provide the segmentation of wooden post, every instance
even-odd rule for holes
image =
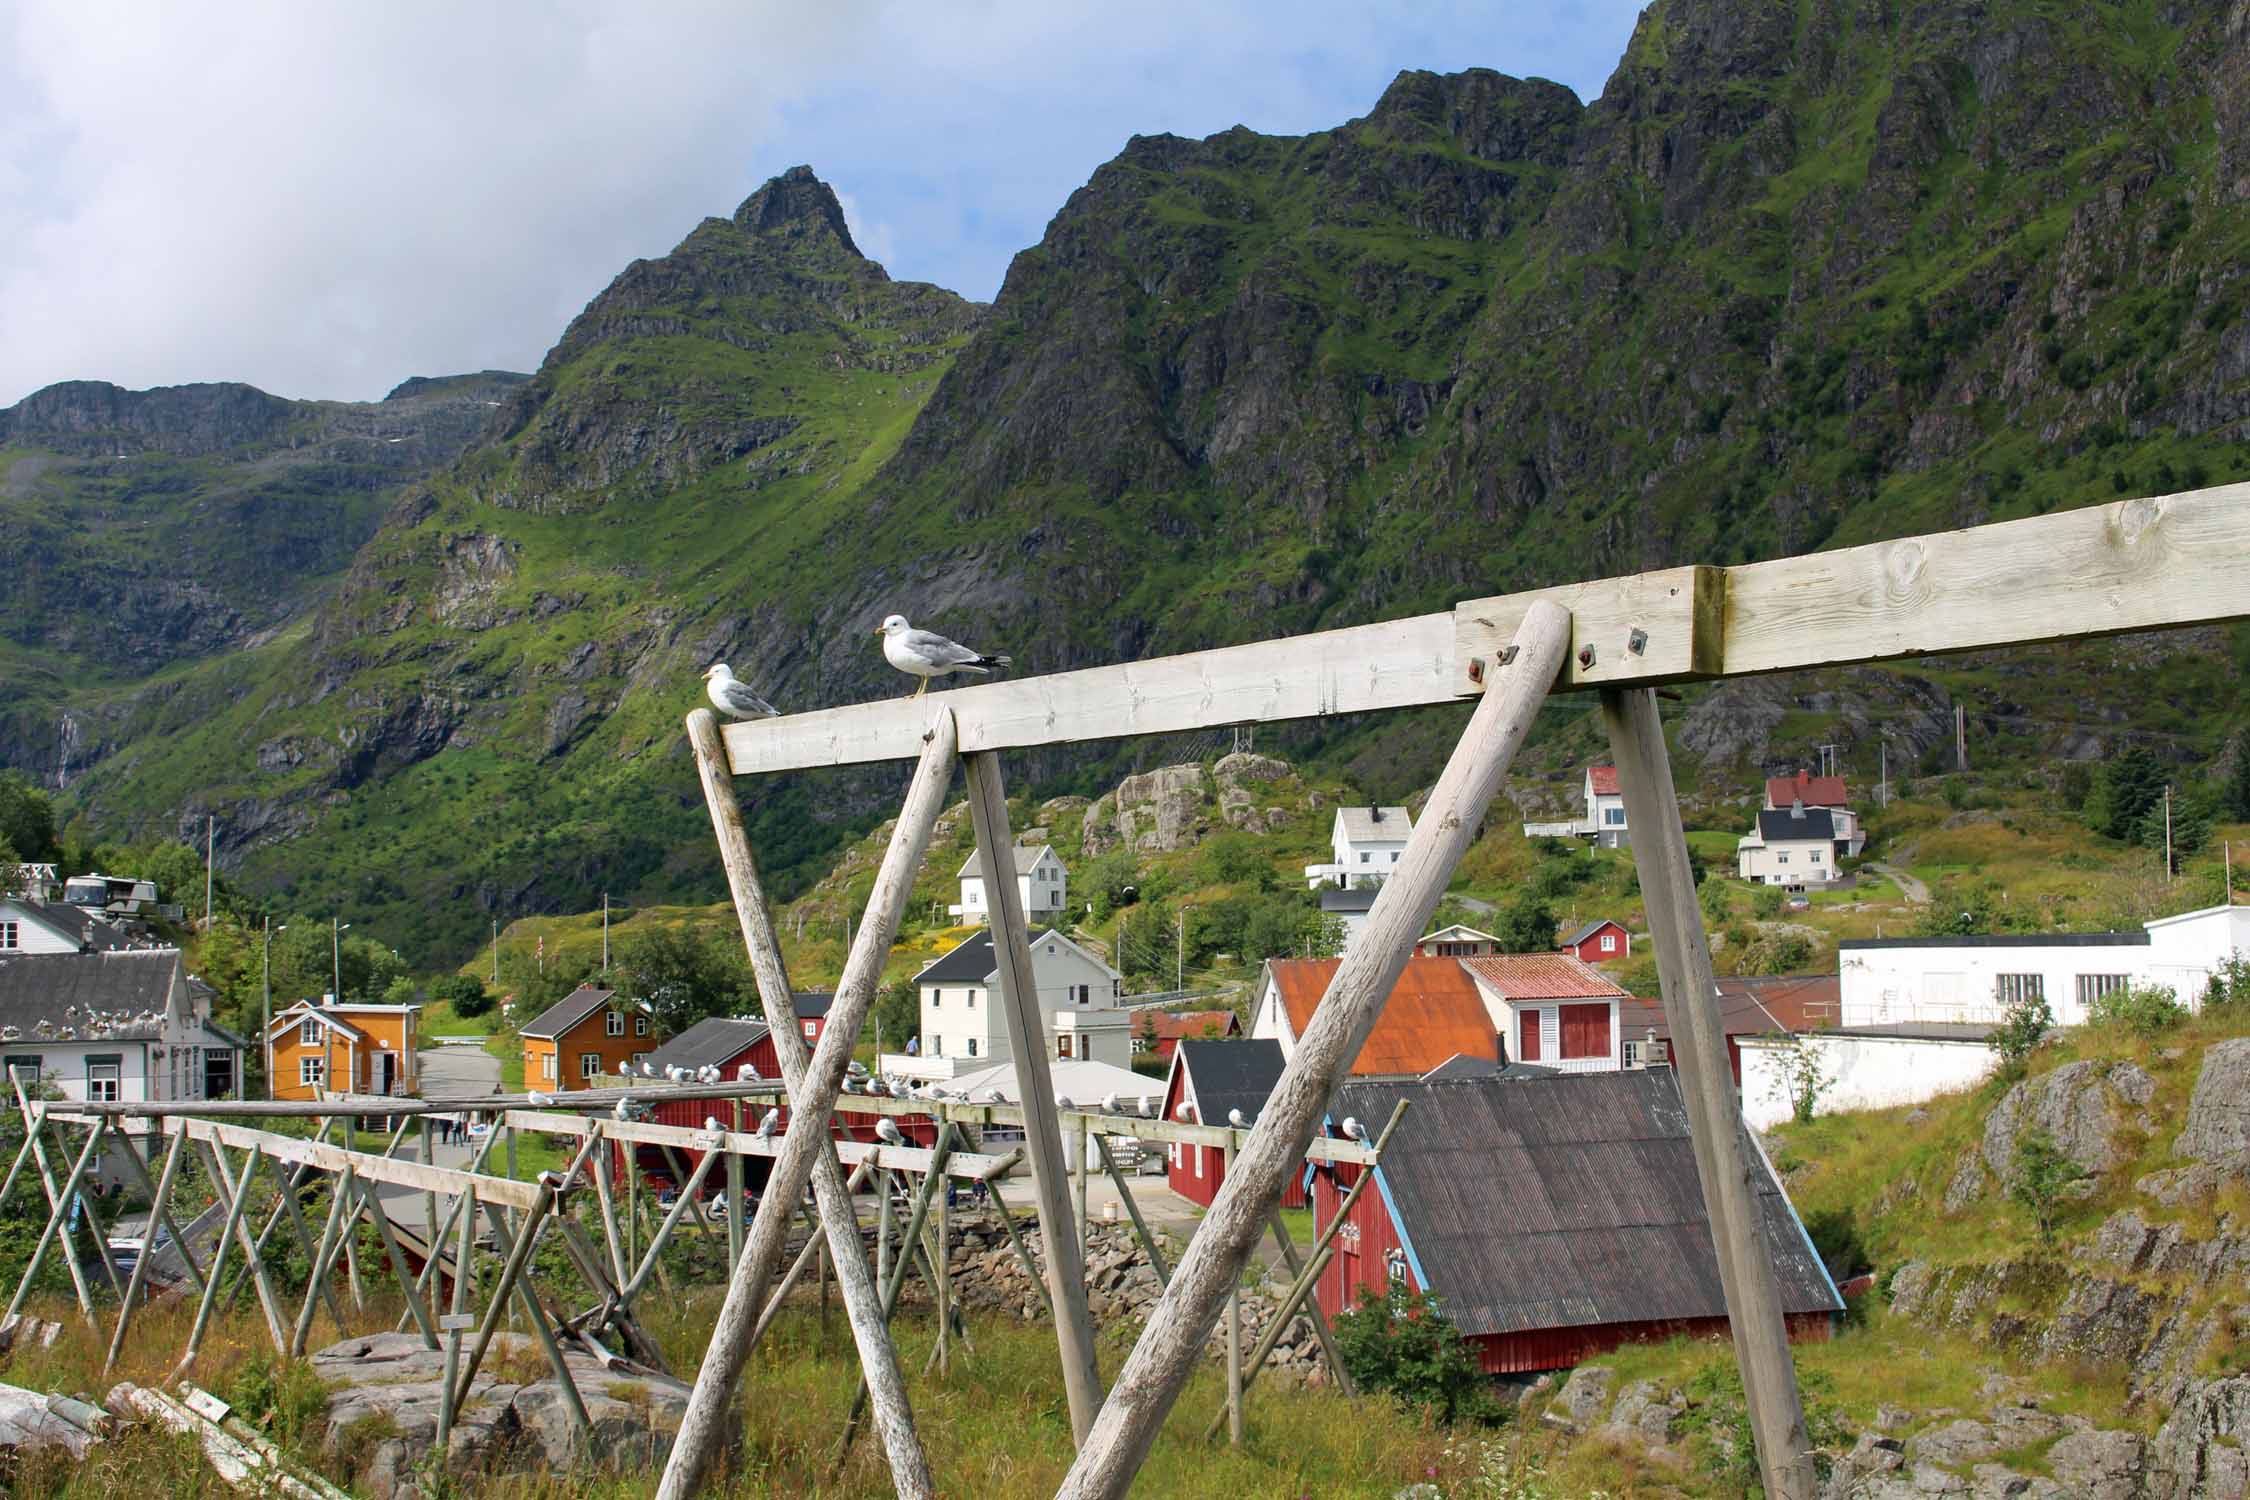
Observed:
[[[309,1260],[306,1293],[291,1335],[289,1353],[292,1358],[303,1355],[326,1276],[330,1268],[351,1190],[352,1176],[348,1167],[330,1186],[331,1200],[317,1248]],[[340,1318],[337,1327],[340,1336],[345,1330]]]
[[[1051,1046],[1043,1020],[1021,897],[1012,863],[1012,844],[998,755],[992,751],[965,756],[969,802],[987,902],[1004,1023],[1022,1100],[1026,1139],[1046,1249],[1046,1271],[1075,1443],[1082,1449],[1103,1399],[1084,1279],[1084,1262],[1074,1224],[1050,1063]]]
[[[714,1148],[705,1152],[681,1189],[675,1203],[653,1235],[647,1252],[630,1279],[620,1291],[620,1300],[628,1305],[660,1261],[661,1254],[681,1220],[691,1197],[699,1192],[705,1179],[722,1154],[731,1155]]]
[[[275,1295],[262,1259],[262,1242],[249,1234],[247,1225],[238,1216],[234,1222],[234,1230],[247,1264],[246,1271],[256,1290],[277,1354],[285,1353],[286,1343]],[[233,1187],[223,1147],[206,1141],[204,1148],[207,1165],[211,1168],[213,1179],[225,1188]],[[254,1181],[263,1157],[259,1148],[254,1145],[244,1158],[241,1184],[246,1189]],[[293,1179],[284,1175],[281,1180],[286,1194]]]
[[[473,1188],[461,1196],[463,1212],[456,1214],[458,1222],[455,1256],[455,1273],[449,1310],[443,1321],[446,1333],[444,1365],[435,1443],[431,1457],[440,1474],[449,1468],[450,1433],[455,1415],[455,1395],[461,1355],[461,1334],[465,1325],[471,1321],[466,1314],[468,1276],[466,1270],[473,1252],[475,1197]],[[434,1256],[436,1240],[429,1241]]]
[[[229,1241],[237,1236],[253,1175],[253,1170],[246,1170],[238,1182],[230,1182],[223,1175],[215,1174],[212,1180],[226,1196],[228,1208],[214,1246],[211,1266],[184,1353],[173,1373],[175,1379],[191,1367],[197,1355],[218,1295]],[[254,1146],[245,1167],[254,1169],[256,1150]],[[208,1148],[213,1155],[218,1154],[218,1147]]]
[[[35,1168],[52,1213],[59,1218],[65,1212],[66,1196],[59,1190],[45,1150],[46,1114],[44,1104],[34,1111],[20,1077],[12,1077],[20,1108],[27,1125],[27,1142]],[[64,1258],[81,1313],[90,1327],[98,1328],[92,1306],[91,1294],[77,1258],[67,1253]],[[17,1306],[29,1283],[29,1267],[17,1295]]]
[[[1029,1286],[1040,1295],[1042,1304],[1051,1316],[1054,1303],[1045,1281],[1043,1271],[1030,1251],[1022,1234],[1005,1205],[996,1182],[990,1190],[990,1204],[1027,1274]]]
[[[731,1426],[728,1411],[798,1203],[809,1182],[829,1241],[844,1306],[870,1387],[874,1413],[900,1500],[922,1500],[936,1493],[897,1359],[860,1246],[858,1222],[828,1128],[850,1054],[873,1004],[875,989],[950,780],[957,739],[952,714],[938,705],[817,1048],[809,1059],[795,1019],[793,995],[732,783],[732,775],[715,717],[706,709],[688,715],[687,726],[721,855],[791,1102],[791,1118],[675,1438],[654,1500],[689,1500]]]
[[[1362,935],[1345,956],[1257,1123],[1118,1377],[1110,1399],[1058,1492],[1058,1500],[1120,1500],[1204,1349],[1224,1300],[1280,1200],[1287,1177],[1301,1162],[1330,1098],[1379,1016],[1412,948],[1481,821],[1562,665],[1571,630],[1570,614],[1547,599],[1532,603],[1515,635],[1513,660],[1496,660],[1487,670],[1484,694],[1417,824],[1396,871],[1382,886]]]
[[[1158,1245],[1148,1229],[1126,1179],[1118,1167],[1104,1135],[1096,1134],[1093,1139],[1106,1172],[1119,1192],[1134,1231],[1148,1257],[1161,1289],[1169,1283],[1169,1271]]]
[[[764,1330],[781,1311],[783,1304],[807,1265],[818,1259],[820,1263],[821,1288],[824,1317],[826,1294],[826,1240],[818,1221],[808,1223],[809,1232],[807,1242],[777,1284],[760,1318],[759,1331],[761,1339]],[[855,1190],[862,1184],[873,1167],[873,1157],[857,1165],[847,1185],[848,1189]]]
[[[519,1273],[514,1286],[515,1297],[547,1360],[562,1394],[581,1456],[591,1452],[593,1440],[592,1424],[581,1394],[546,1314],[528,1277]],[[496,1204],[481,1203],[497,1246],[513,1256],[506,1213]],[[551,1203],[548,1214],[535,1217],[527,1214],[520,1231],[523,1241],[533,1242],[561,1217]],[[465,1400],[466,1386],[458,1393]]]
[[[435,1349],[439,1347],[434,1324],[425,1306],[421,1283],[410,1274],[393,1226],[381,1205],[379,1193],[372,1189],[363,1196],[364,1209],[375,1225],[393,1274],[407,1306],[407,1313],[402,1322],[412,1319],[428,1348]],[[434,1247],[430,1245],[425,1269],[434,1266],[438,1258]],[[457,1279],[461,1271],[457,1262]]]
[[[129,1139],[120,1135],[124,1147],[123,1160],[142,1188],[150,1193],[152,1205],[146,1239],[153,1246],[155,1229],[161,1226],[171,1237],[172,1243],[177,1246],[191,1285],[200,1290],[203,1278],[193,1252],[169,1208],[169,1193],[159,1184],[152,1185],[140,1156]],[[173,1144],[167,1148],[167,1171],[179,1152],[179,1137],[174,1137]],[[136,1259],[136,1271],[147,1256]],[[4,1201],[5,1193],[0,1190],[0,1201]]]
[[[152,1205],[141,1252],[136,1256],[135,1263],[104,1360],[103,1371],[105,1377],[113,1367],[122,1347],[126,1331],[155,1254],[155,1231],[159,1224],[170,1225],[171,1219],[167,1207],[186,1140],[185,1135],[173,1135],[167,1150],[165,1160],[152,1196]],[[200,1291],[203,1279],[193,1260],[192,1250],[173,1228],[173,1242],[180,1246],[183,1260]]]
[[[894,1175],[886,1169],[878,1172],[876,1180],[878,1205],[876,1226],[875,1267],[874,1272],[876,1285],[882,1286],[888,1283],[891,1258],[891,1242],[894,1224],[891,1199],[895,1186]]]
[[[943,1183],[945,1163],[951,1152],[955,1128],[950,1121],[939,1128],[931,1165],[914,1200],[906,1224],[898,1237],[899,1247],[884,1288],[881,1311],[886,1323],[893,1317],[913,1261],[913,1248],[922,1236],[933,1193]],[[865,1405],[868,1387],[863,1378],[855,1394],[836,1454],[839,1466],[851,1449]]]
[[[1716,1000],[1716,987],[1653,690],[1605,690],[1602,703],[1657,960],[1663,1001],[1671,1026],[1675,1070],[1690,1119],[1693,1145],[1767,1496],[1779,1500],[1811,1500],[1815,1477],[1778,1285],[1757,1219],[1758,1194],[1732,1083]]]
[[[280,1185],[281,1203],[299,1248],[310,1266],[316,1259],[315,1244],[297,1198],[297,1189],[312,1169],[301,1166],[295,1171],[285,1171],[283,1163],[279,1159],[269,1157],[276,1182]],[[345,1326],[343,1314],[331,1288],[316,1280],[313,1287],[328,1304],[331,1314],[339,1329]],[[259,1269],[263,1270],[262,1259]]]
[[[739,1153],[730,1149],[726,1154],[727,1193],[728,1197],[727,1230],[727,1265],[730,1274],[739,1261],[742,1249],[742,1221],[745,1209],[743,1163]],[[738,1100],[733,1103],[732,1131],[739,1134],[742,1128],[742,1105]]]
[[[452,1233],[457,1217],[464,1212],[466,1199],[457,1193],[452,1199],[443,1225],[429,1226],[425,1244],[427,1251],[424,1267],[413,1280],[411,1290],[430,1296],[441,1258],[437,1249],[445,1236]],[[497,1132],[487,1137],[469,1163],[467,1170],[472,1173],[481,1172],[496,1142]],[[377,1220],[379,1233],[395,1239],[395,1232],[380,1209],[378,1195],[371,1192],[367,1200],[371,1206],[371,1216]],[[419,1304],[415,1296],[408,1297],[409,1313],[421,1323],[432,1348],[437,1348],[427,1316],[418,1312]],[[403,1141],[403,1127],[384,1154],[390,1156]],[[396,1326],[402,1332],[408,1316],[402,1316]],[[508,1175],[514,1181],[515,1175],[511,1159]],[[514,1133],[511,1126],[510,1143],[512,1147]]]
[[[949,1373],[948,1335],[951,1318],[950,1285],[949,1223],[952,1192],[951,1182],[942,1180],[942,1165],[933,1158],[932,1175],[941,1177],[936,1202],[936,1220],[934,1228],[936,1243],[935,1282],[933,1292],[938,1318],[936,1357],[940,1374]],[[949,1121],[943,1131],[951,1131]]]
[[[59,1192],[50,1191],[51,1204],[50,1215],[34,1245],[28,1262],[2,1321],[13,1320],[20,1312],[44,1258],[48,1244],[62,1233],[73,1197],[77,1194],[102,1138],[98,1125],[88,1136]],[[80,1283],[80,1306],[90,1325],[99,1331],[92,1312],[91,1302]],[[75,1249],[65,1236],[63,1252],[66,1262],[76,1265]]]
[[[1346,1396],[1357,1396],[1355,1384],[1344,1365],[1325,1316],[1315,1298],[1302,1303],[1339,1391]],[[1293,1277],[1305,1276],[1307,1263],[1299,1258],[1281,1214],[1277,1209],[1272,1221],[1272,1228],[1285,1265]],[[1253,1357],[1246,1379],[1246,1384],[1256,1376],[1262,1357]],[[1316,1281],[1318,1273],[1316,1269],[1313,1275]],[[1320,1254],[1325,1258],[1325,1248]]]
[[[1091,1231],[1089,1204],[1090,1175],[1087,1163],[1088,1127],[1081,1116],[1074,1148],[1074,1165],[1077,1175],[1076,1214],[1078,1246],[1082,1266],[1089,1252]]]
[[[1225,1317],[1226,1398],[1229,1446],[1240,1447],[1244,1434],[1242,1339],[1240,1302],[1240,1277],[1238,1273],[1228,1290]],[[1231,1143],[1222,1150],[1222,1182],[1232,1166],[1235,1149]]]

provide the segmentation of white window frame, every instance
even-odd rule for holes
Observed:
[[[929,1044],[926,1055],[935,1056],[943,1056],[942,1038],[934,1033],[929,1039]]]
[[[303,1056],[299,1058],[300,1072],[300,1087],[317,1089],[325,1086],[327,1059],[322,1056]]]
[[[115,1103],[121,1100],[122,1066],[119,1062],[87,1065],[86,1096],[88,1102]]]
[[[802,1022],[803,1034],[809,1039],[816,1037],[818,1032],[818,1019],[807,1019]]]
[[[605,1033],[608,1037],[618,1038],[625,1036],[625,1015],[614,1008],[606,1012]]]
[[[1614,933],[1605,932],[1600,935],[1600,951],[1607,953],[1616,951],[1616,937]]]
[[[1623,827],[1626,822],[1626,810],[1620,807],[1610,807],[1604,809],[1604,825],[1611,827]]]
[[[12,951],[20,948],[20,926],[16,920],[0,920],[0,950]]]
[[[1999,973],[1994,976],[1994,998],[1996,1003],[2003,1005],[2030,1000],[2044,1000],[2044,973]]]
[[[601,1073],[602,1058],[599,1052],[586,1052],[580,1054],[581,1079],[586,1080],[598,1079]]]
[[[635,1038],[646,1038],[649,1034],[650,1018],[644,1013],[636,1013],[633,1018],[634,1034]]]
[[[553,1083],[558,1081],[558,1069],[559,1053],[550,1053],[545,1055],[540,1059],[542,1072],[546,1082]]]
[[[301,1045],[320,1045],[322,1041],[322,1023],[315,1018],[307,1016],[300,1023],[298,1039]]]
[[[2107,974],[2080,974],[2075,976],[2075,991],[2078,1003],[2083,1007],[2111,994],[2120,993],[2130,988],[2132,975],[2111,973]]]

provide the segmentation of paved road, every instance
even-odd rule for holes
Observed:
[[[419,1054],[423,1097],[433,1099],[466,1097],[497,1092],[501,1082],[501,1062],[481,1046],[458,1045],[423,1049]]]
[[[1927,904],[1930,899],[1930,892],[1926,884],[1897,865],[1876,861],[1868,861],[1865,867],[1888,876],[1897,884],[1908,903],[1919,905]]]

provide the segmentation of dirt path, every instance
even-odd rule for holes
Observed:
[[[1865,867],[1889,877],[1898,885],[1905,898],[1911,905],[1927,905],[1930,900],[1930,892],[1926,884],[1897,865],[1880,861],[1869,861]]]

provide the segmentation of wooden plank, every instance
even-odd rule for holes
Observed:
[[[674,1084],[653,1081],[605,1084],[591,1089],[480,1096],[460,1099],[337,1097],[313,1101],[131,1101],[96,1103],[72,1100],[66,1107],[48,1108],[50,1118],[87,1124],[95,1119],[159,1119],[186,1116],[211,1119],[314,1118],[358,1119],[376,1116],[468,1115],[510,1108],[583,1109],[610,1110],[625,1092],[645,1103],[779,1098],[785,1090],[778,1080],[708,1084]]]
[[[1455,691],[1463,695],[1481,691],[1481,675],[1495,666],[1535,601],[1549,600],[1572,612],[1572,639],[1555,687],[1559,690],[1590,687],[1618,681],[1649,683],[1682,681],[1715,674],[1721,667],[1721,629],[1727,570],[1710,566],[1689,566],[1463,602],[1455,606]]]
[[[1542,600],[1525,617],[1513,661],[1489,675],[1485,693],[1433,790],[1394,873],[1382,885],[1362,933],[1338,968],[1271,1096],[1144,1326],[1058,1493],[1058,1500],[1122,1500],[1182,1389],[1201,1362],[1214,1323],[1307,1149],[1351,1063],[1380,1017],[1395,982],[1487,811],[1558,673],[1571,634],[1569,614]]]
[[[1471,661],[1490,666],[1533,601],[1561,602],[1573,615],[1573,639],[1555,683],[1558,689],[1610,688],[1858,663],[2250,618],[2250,484],[2233,484],[1730,568],[1682,567],[1466,601],[1443,613],[1205,651],[954,689],[941,696],[957,716],[963,753],[1448,703],[1476,693]],[[906,758],[920,752],[927,708],[904,697],[729,725],[724,732],[729,763],[738,775]]]
[[[1654,694],[1646,688],[1604,693],[1602,710],[1631,828],[1639,829],[1632,846],[1659,968],[1660,986],[1671,1028],[1675,1070],[1691,1124],[1692,1142],[1766,1494],[1780,1500],[1812,1500],[1817,1484],[1778,1284],[1757,1219],[1760,1183],[1753,1175],[1719,1013],[1716,986]]]
[[[783,1139],[777,1136],[762,1137],[749,1132],[708,1131],[649,1122],[600,1121],[604,1139],[774,1159],[782,1155]],[[839,1140],[834,1144],[840,1161],[849,1167],[872,1159],[878,1168],[921,1175],[931,1170],[934,1151],[924,1148]],[[1019,1151],[1002,1154],[952,1152],[944,1165],[944,1175],[964,1180],[981,1180],[1008,1169],[1021,1159]],[[582,1117],[509,1110],[504,1117],[518,1127],[553,1134],[582,1136],[597,1123]]]
[[[284,1136],[247,1127],[175,1116],[166,1121],[165,1132],[186,1134],[191,1140],[238,1149],[257,1147],[266,1158],[334,1173],[350,1167],[363,1180],[454,1195],[473,1187],[480,1198],[528,1211],[541,1201],[535,1185],[465,1171],[350,1150],[330,1144]]]
[[[1452,615],[1442,613],[1143,661],[957,688],[935,696],[958,717],[961,753],[1349,713],[1445,701],[1454,696]],[[913,757],[921,751],[930,703],[904,697],[725,726],[728,761],[736,775]]]
[[[1241,1146],[1250,1132],[1226,1127],[1084,1110],[1057,1110],[1058,1128],[1073,1129],[1082,1124],[1097,1136],[1228,1148]],[[836,1114],[881,1114],[896,1117],[924,1116],[963,1125],[1022,1127],[1025,1117],[1021,1104],[993,1104],[849,1094],[837,1102]],[[1316,1136],[1308,1147],[1307,1159],[1316,1162],[1373,1165],[1378,1160],[1375,1150],[1365,1143]]]

